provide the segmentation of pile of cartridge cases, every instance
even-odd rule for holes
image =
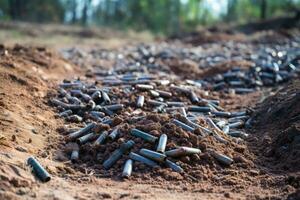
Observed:
[[[120,174],[126,179],[136,172],[149,172],[158,168],[169,169],[182,174],[189,173],[192,166],[200,164],[204,154],[207,155],[222,167],[229,167],[235,164],[232,154],[226,154],[230,150],[221,152],[216,148],[219,144],[233,148],[244,142],[248,135],[243,129],[252,127],[251,109],[246,109],[235,111],[226,110],[221,97],[214,95],[215,91],[238,94],[243,94],[253,92],[264,87],[279,84],[297,76],[300,68],[300,48],[299,43],[292,42],[279,46],[271,46],[243,44],[226,42],[221,49],[213,44],[196,47],[182,48],[165,43],[154,45],[140,45],[130,48],[126,48],[119,51],[95,50],[84,54],[90,55],[89,59],[114,61],[110,70],[105,70],[100,66],[95,66],[87,73],[85,78],[71,81],[65,80],[59,86],[57,96],[51,99],[51,104],[56,107],[59,117],[64,118],[69,124],[64,127],[65,143],[75,147],[67,153],[73,164],[84,171],[87,167],[97,165],[101,174],[115,175]],[[164,61],[174,59],[188,59],[198,63],[200,69],[231,60],[245,60],[252,64],[246,68],[233,66],[224,73],[217,73],[210,77],[203,77],[192,80],[186,80],[169,69]],[[75,64],[83,65],[85,56],[78,56],[79,52],[74,53],[73,49],[62,52],[66,58],[73,60]],[[204,145],[200,142],[208,138],[209,142]],[[234,154],[241,153],[237,150]]]
[[[115,167],[123,169],[122,177],[130,177],[134,163],[141,163],[147,167],[159,167],[168,168],[180,173],[184,173],[185,165],[181,166],[176,162],[184,158],[188,164],[192,160],[198,160],[203,151],[210,154],[215,160],[223,166],[230,166],[234,160],[228,156],[209,148],[203,149],[199,148],[199,141],[204,138],[209,137],[222,144],[239,143],[249,135],[242,131],[243,126],[251,126],[251,120],[249,111],[229,112],[223,109],[219,100],[209,99],[201,97],[202,90],[194,81],[181,81],[175,77],[169,80],[166,74],[161,76],[139,72],[117,73],[110,75],[100,75],[96,73],[93,78],[97,80],[97,84],[79,80],[72,81],[64,81],[59,87],[57,97],[51,99],[51,104],[57,107],[58,115],[71,123],[83,124],[82,128],[66,130],[67,134],[64,140],[68,143],[77,143],[76,148],[69,152],[70,160],[74,163],[86,163],[92,160],[97,160],[105,170]]]
[[[288,40],[280,41],[274,41],[271,43],[232,42],[232,41],[208,44],[204,44],[200,46],[188,46],[179,42],[175,43],[171,43],[164,42],[157,44],[129,46],[118,50],[111,51],[103,49],[94,49],[87,51],[72,49],[67,49],[63,51],[64,57],[72,61],[76,64],[83,66],[87,63],[95,68],[103,68],[99,64],[99,60],[111,61],[114,71],[123,72],[126,70],[132,70],[145,67],[146,71],[156,73],[157,71],[174,74],[174,70],[170,69],[168,61],[177,60],[188,60],[194,62],[199,69],[196,74],[200,77],[195,77],[192,72],[185,72],[188,74],[180,74],[186,77],[193,77],[194,81],[206,89],[218,91],[224,91],[228,93],[242,94],[249,93],[259,90],[263,87],[275,86],[298,76],[300,72],[300,45],[299,38],[295,37]],[[221,68],[224,65],[230,65],[230,68],[224,72],[212,72],[209,77],[204,73],[205,77],[200,74],[207,69],[212,69],[217,66]],[[178,66],[179,69],[186,66]]]

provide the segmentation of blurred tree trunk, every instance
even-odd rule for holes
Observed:
[[[91,0],[85,0],[84,2],[84,6],[82,12],[82,20],[81,18],[82,25],[87,25],[88,17],[88,13],[90,6]]]
[[[260,13],[261,14],[260,18],[262,19],[266,19],[266,15],[267,5],[267,1],[265,0],[261,0]]]
[[[72,19],[71,20],[73,24],[75,24],[77,20],[77,13],[76,15],[77,11],[76,13],[77,5],[77,4],[76,0],[71,1],[72,3],[71,2],[72,6],[71,4],[72,15]]]
[[[17,20],[21,18],[23,11],[22,13],[22,8],[24,5],[23,6],[24,1],[20,0],[9,0],[9,10],[10,16],[13,20]]]

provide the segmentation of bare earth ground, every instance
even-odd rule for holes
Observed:
[[[64,160],[59,152],[62,137],[56,130],[63,124],[62,120],[55,117],[54,109],[48,106],[49,94],[53,92],[56,84],[65,78],[80,76],[84,74],[83,70],[63,59],[52,49],[24,47],[18,45],[10,48],[0,47],[0,154],[0,199],[102,199],[106,198],[117,199],[242,199],[286,199],[289,195],[291,199],[298,199],[296,191],[299,195],[299,167],[295,169],[277,170],[274,166],[282,161],[280,156],[274,160],[265,160],[264,152],[269,152],[271,148],[276,155],[278,144],[271,138],[276,138],[277,130],[284,131],[288,127],[272,127],[272,120],[266,122],[269,131],[272,137],[266,136],[267,140],[262,142],[261,138],[265,131],[258,125],[246,146],[250,147],[247,154],[252,163],[244,163],[247,167],[242,171],[229,170],[225,172],[229,175],[216,176],[211,180],[205,180],[197,182],[167,181],[156,183],[155,181],[131,180],[121,181],[103,177],[97,177],[92,171],[80,172],[70,168],[67,161],[58,161]],[[52,175],[51,181],[47,183],[42,183],[33,176],[24,162],[31,155],[35,155]],[[261,99],[261,94],[253,94],[248,96],[235,98],[231,103],[241,106],[253,106]],[[299,94],[299,83],[295,83],[292,87],[291,93]],[[262,147],[267,144],[271,145],[269,149],[256,148],[258,144]],[[291,162],[298,157],[283,161],[296,165],[300,163]],[[299,111],[296,110],[293,116],[299,115]],[[259,112],[256,119],[260,120]],[[8,41],[8,46],[14,43]],[[273,102],[272,99],[265,102]],[[5,42],[2,37],[1,43]],[[297,123],[293,126],[299,127]]]

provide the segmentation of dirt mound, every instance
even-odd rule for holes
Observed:
[[[275,169],[296,172],[300,170],[300,81],[296,80],[276,93],[275,95],[268,98],[261,104],[257,106],[257,111],[254,117],[257,132],[258,132],[256,136],[259,138],[259,146],[263,149],[260,149],[263,155],[267,157],[271,163],[270,167]]]

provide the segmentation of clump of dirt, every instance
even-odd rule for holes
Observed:
[[[268,158],[268,163],[270,163],[270,167],[274,169],[295,172],[300,171],[300,81],[296,80],[279,91],[273,96],[267,98],[264,102],[257,106],[257,111],[253,118],[255,122],[256,136],[258,139],[259,146],[262,154]]]

